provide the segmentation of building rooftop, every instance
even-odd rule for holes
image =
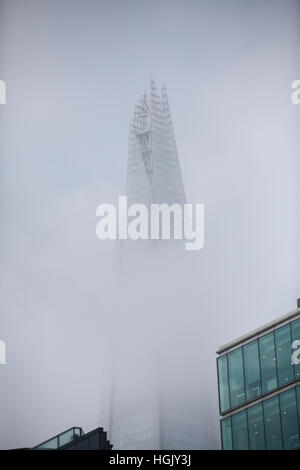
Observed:
[[[107,438],[107,433],[103,429],[99,427],[90,432],[85,435],[81,427],[73,427],[49,439],[34,447],[33,450],[111,450],[112,446]]]
[[[300,302],[298,299],[298,305],[296,309],[280,317],[275,320],[268,323],[254,330],[247,334],[243,335],[236,339],[222,346],[218,349],[217,354],[221,354],[242,344],[256,337],[273,330],[273,329],[282,324],[283,324],[300,315]]]

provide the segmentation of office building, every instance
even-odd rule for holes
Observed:
[[[260,450],[299,449],[300,444],[300,365],[297,356],[300,360],[300,350],[295,342],[300,340],[300,303],[298,300],[298,308],[272,322],[265,325],[250,333],[219,348],[217,362],[222,444],[224,450],[239,450],[243,449]]]
[[[147,324],[151,323],[160,325],[160,317],[165,318],[168,306],[157,293],[162,291],[154,272],[167,272],[166,252],[175,270],[176,263],[182,268],[178,260],[184,252],[181,240],[159,240],[122,241],[120,252],[121,277],[120,282],[121,287],[128,286],[125,295],[124,313],[128,323],[134,316],[133,312],[137,304],[141,309],[138,319],[145,314],[148,292],[153,291],[153,311],[150,318],[145,319],[145,331],[136,332],[136,317],[133,324],[134,333],[130,340],[127,336],[124,345],[118,344],[108,406],[104,405],[103,409],[109,413],[107,428],[116,449],[197,449],[201,447],[210,448],[212,430],[199,417],[199,399],[194,391],[178,389],[177,377],[185,371],[174,365],[175,358],[169,360],[169,354],[163,345],[157,346],[156,339],[147,338]],[[151,78],[149,91],[143,94],[134,109],[133,117],[130,127],[127,172],[127,188],[128,206],[135,203],[141,203],[149,207],[150,204],[186,204],[186,199],[166,88],[158,89]],[[130,269],[136,259],[143,268],[139,273],[145,284],[135,288],[134,293],[128,279],[135,278]],[[132,291],[132,298],[145,298],[145,306],[128,301]],[[174,227],[171,219],[171,234]],[[148,272],[153,273],[153,278],[149,277]],[[139,336],[145,337],[141,343]]]

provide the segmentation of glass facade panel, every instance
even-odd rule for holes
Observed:
[[[237,414],[233,416],[232,417],[232,428],[233,444],[233,448],[236,450],[247,450],[248,448],[248,439],[247,418],[246,411]]]
[[[231,422],[231,418],[227,418],[221,421],[222,443],[222,446],[223,450],[232,450],[232,435]]]
[[[59,435],[59,446],[62,446],[68,443],[74,439],[74,429],[71,429],[66,432]]]
[[[278,382],[279,386],[281,386],[288,383],[294,379],[294,369],[292,363],[291,333],[290,324],[289,324],[276,330],[275,331],[275,339],[277,360]]]
[[[218,373],[219,389],[220,409],[222,413],[230,408],[229,393],[228,378],[228,374],[227,355],[218,359]]]
[[[283,445],[284,449],[294,449],[300,446],[299,439],[299,434],[297,413],[296,398],[296,393],[295,388],[286,392],[280,394],[280,399],[281,419],[282,429]]]
[[[245,370],[246,392],[246,399],[249,400],[258,397],[261,393],[261,385],[260,368],[258,346],[258,341],[254,341],[244,346],[244,366]]]
[[[297,402],[298,416],[299,431],[300,433],[300,386],[296,387],[296,398]]]
[[[230,395],[231,407],[237,406],[245,402],[245,388],[244,379],[243,356],[242,349],[240,348],[233,351],[228,354],[229,381],[230,389]]]
[[[300,346],[293,350],[292,346],[292,342],[297,340],[300,341],[300,318],[290,323],[243,346],[234,350],[218,359],[217,363],[219,384],[219,389],[220,411],[223,413],[242,404],[294,381],[300,379],[300,363],[293,365],[292,355],[295,350],[297,353],[296,358],[300,360]]]
[[[291,323],[292,339],[292,341],[300,340],[300,318]],[[295,379],[299,379],[300,377],[300,362],[299,364],[295,364],[294,367]],[[300,354],[296,356],[299,358],[300,358]],[[295,349],[292,351],[294,352],[297,350]]]
[[[53,438],[43,443],[36,447],[36,448],[43,449],[57,449],[59,446],[58,441],[58,437]]]
[[[74,427],[42,443],[35,447],[33,448],[36,449],[55,449],[60,447],[72,441],[77,438],[81,437],[84,434],[82,428],[76,427]]]
[[[250,401],[275,390],[279,387],[283,387],[276,396],[271,397],[265,396],[262,402],[249,407],[243,411],[221,420],[222,444],[224,450],[239,449],[262,450],[300,449],[300,381],[297,386],[286,391],[284,386],[300,379],[300,364],[293,363],[292,353],[296,351],[296,361],[300,356],[300,350],[298,345],[292,348],[293,341],[300,341],[300,317],[283,326],[279,327],[270,333],[264,335],[218,358],[217,364],[219,384],[220,412],[226,414],[230,410]]]
[[[262,392],[265,393],[277,387],[276,357],[275,351],[274,338],[273,333],[271,333],[259,338],[260,359],[262,382]]]
[[[282,449],[281,426],[279,406],[279,399],[277,395],[276,397],[266,400],[263,405],[264,409],[265,432],[266,440],[266,448],[269,450],[278,450]]]
[[[263,408],[261,403],[257,405],[252,407],[248,409],[248,420],[249,442],[249,448],[252,450],[263,450],[266,448],[265,441],[265,436],[263,416]]]
[[[224,450],[239,449],[261,450],[300,449],[300,385],[274,397],[251,407],[244,411],[236,414],[221,421],[222,441],[222,445]]]

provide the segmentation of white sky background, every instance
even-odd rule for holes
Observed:
[[[1,218],[0,257],[1,261],[0,336],[7,344],[7,366],[0,369],[1,392],[0,409],[0,448],[32,445],[73,425],[82,425],[87,430],[97,427],[103,364],[111,356],[110,335],[112,318],[115,326],[131,313],[132,297],[121,288],[114,244],[95,239],[96,207],[102,202],[114,202],[125,190],[129,121],[136,101],[147,86],[151,71],[158,83],[167,85],[183,177],[188,200],[206,204],[206,241],[204,251],[190,254],[189,263],[178,264],[184,297],[169,298],[178,280],[171,261],[168,267],[166,292],[159,293],[167,322],[159,324],[161,334],[171,337],[169,346],[179,343],[193,357],[191,374],[215,376],[215,351],[218,346],[293,309],[300,294],[299,278],[300,258],[299,193],[300,107],[291,104],[291,82],[300,78],[300,2],[295,0],[169,1],[76,1],[0,0],[0,78],[7,82],[7,106],[0,106],[0,210]],[[154,265],[153,272],[143,273],[142,266],[133,280],[137,282],[137,302],[132,308],[142,307],[145,282],[152,293],[144,314],[156,306],[151,279],[157,276]],[[143,321],[135,328],[137,316],[132,312],[135,321],[123,328],[123,335],[141,334]],[[190,312],[189,321],[183,322],[185,311]]]

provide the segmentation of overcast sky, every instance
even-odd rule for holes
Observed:
[[[215,352],[218,346],[295,308],[296,297],[300,297],[299,140],[300,107],[291,104],[291,82],[300,78],[300,2],[296,0],[226,0],[96,0],[0,0],[0,79],[7,83],[7,106],[0,106],[0,257],[1,261],[0,336],[7,344],[7,365],[0,369],[0,448],[33,445],[73,425],[81,425],[88,431],[99,424],[101,391],[106,382],[104,367],[121,335],[133,338],[128,353],[132,352],[135,333],[138,338],[135,349],[143,348],[143,329],[153,310],[158,314],[154,324],[159,325],[158,352],[165,346],[168,368],[178,344],[191,360],[186,385],[187,393],[211,377],[210,386],[215,390]],[[100,241],[95,237],[96,207],[102,202],[114,202],[125,190],[129,122],[138,97],[147,89],[151,72],[159,85],[167,86],[185,188],[188,201],[204,203],[206,212],[205,248],[179,260],[165,258],[164,278],[153,261],[150,272],[135,263],[128,280],[124,283],[114,243]],[[216,394],[201,397],[203,409],[207,400],[217,416]],[[150,356],[152,341],[147,341]]]

